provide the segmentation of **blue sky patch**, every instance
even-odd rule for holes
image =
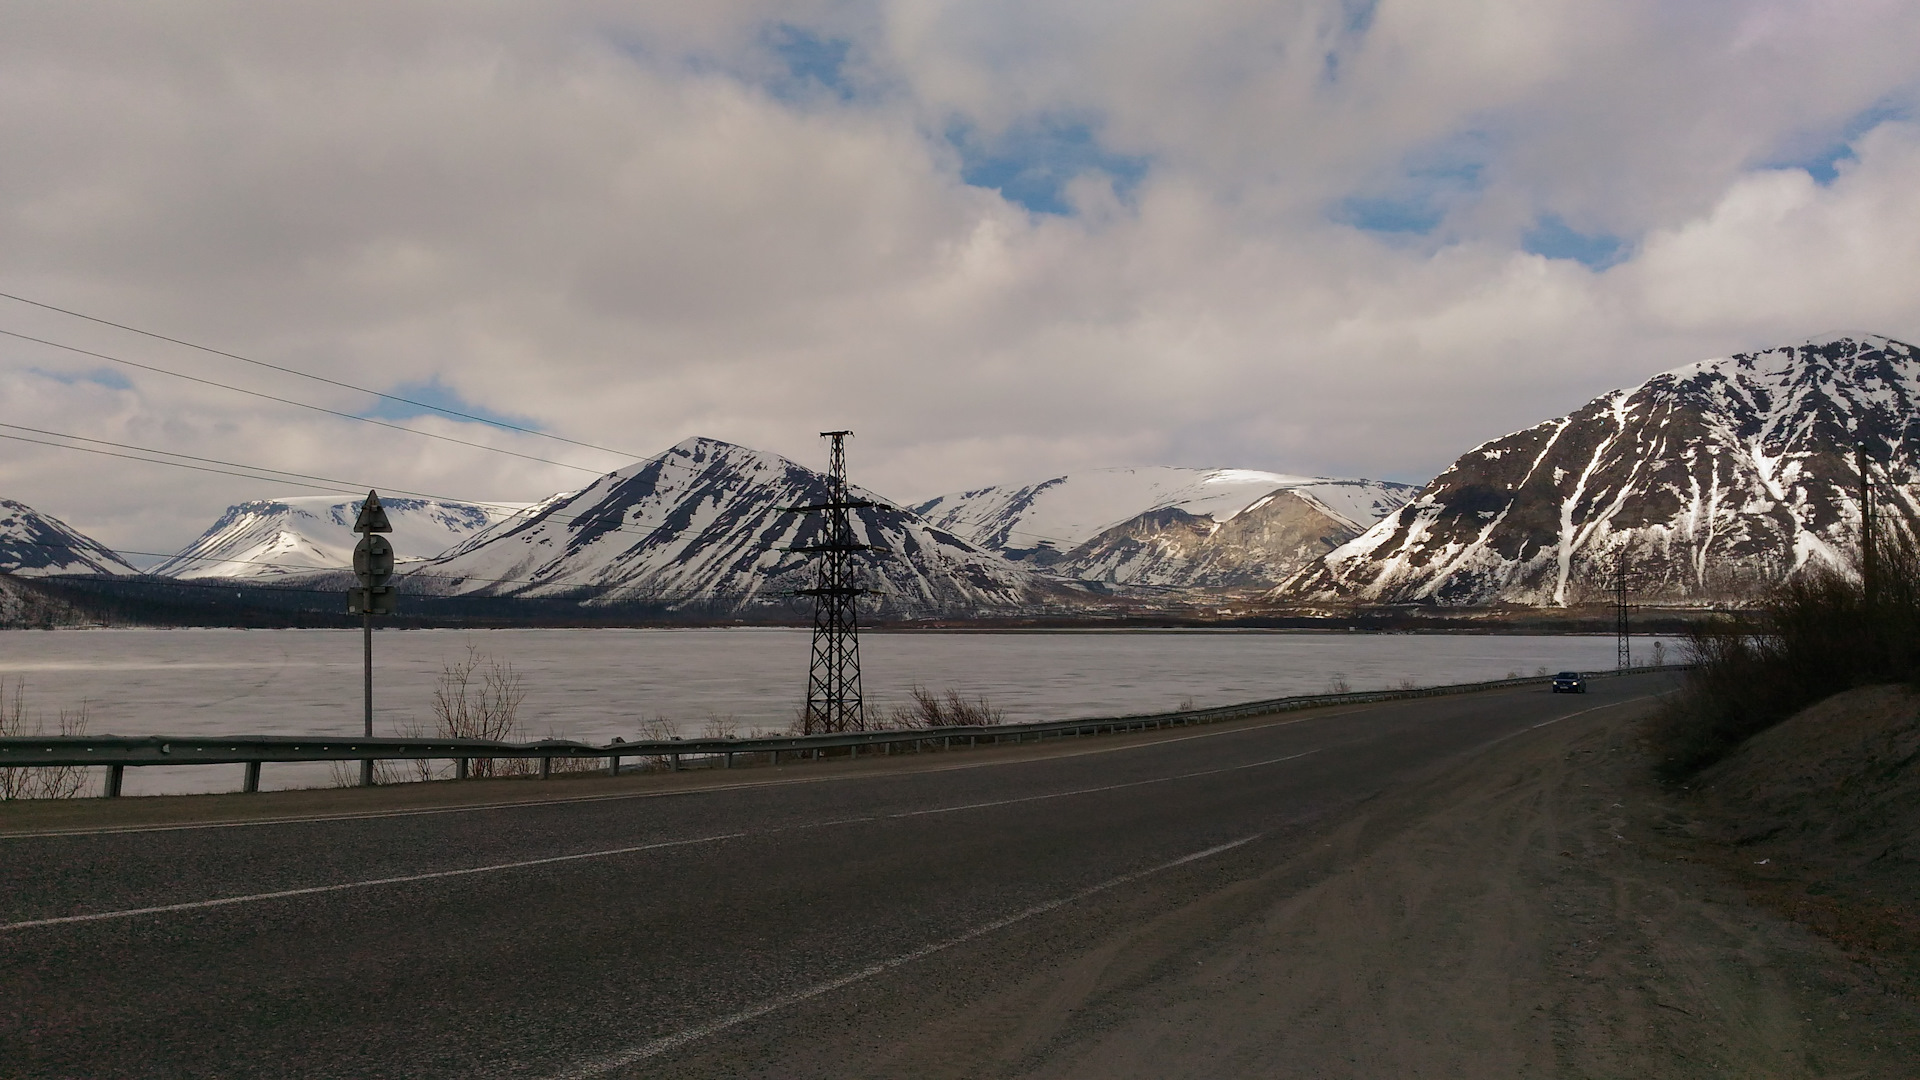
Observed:
[[[1485,164],[1492,154],[1491,138],[1484,133],[1469,130],[1407,156],[1398,175],[1387,182],[1340,200],[1330,215],[1334,221],[1367,231],[1392,235],[1428,235],[1440,226],[1451,208],[1472,198],[1486,186]]]
[[[1765,167],[1782,169],[1797,168],[1805,170],[1821,186],[1830,185],[1837,177],[1840,163],[1855,157],[1851,144],[1869,131],[1885,122],[1909,119],[1913,112],[1908,106],[1891,102],[1881,102],[1849,118],[1830,139],[1813,144],[1811,148],[1766,163]]]
[[[389,391],[393,395],[439,408],[448,409],[498,423],[541,431],[541,426],[526,418],[493,411],[466,401],[436,378],[429,381],[403,384]],[[365,418],[398,421],[423,416],[445,416],[433,409],[423,408],[381,397],[372,408],[359,414]]]
[[[1352,197],[1342,201],[1335,216],[1337,220],[1362,230],[1379,233],[1425,235],[1431,233],[1444,218],[1444,210],[1423,198],[1401,199]]]
[[[1533,228],[1524,235],[1522,247],[1528,252],[1551,259],[1568,259],[1579,262],[1595,270],[1603,270],[1621,261],[1627,253],[1627,244],[1618,237],[1607,234],[1583,234],[1571,228],[1558,215],[1546,215],[1538,220]]]
[[[823,37],[807,29],[789,24],[777,24],[766,33],[767,46],[785,66],[787,74],[770,88],[776,96],[786,99],[811,96],[823,88],[842,101],[854,97],[855,88],[845,74],[852,43],[846,39]]]
[[[1115,153],[1101,146],[1091,123],[1044,118],[1018,125],[991,141],[982,140],[971,126],[957,123],[949,128],[947,138],[961,155],[961,177],[969,185],[997,190],[1005,198],[1035,213],[1071,215],[1072,209],[1065,199],[1066,184],[1084,173],[1098,171],[1112,178],[1116,192],[1126,198],[1138,185],[1150,163],[1146,157]]]
[[[71,386],[87,383],[115,390],[128,390],[132,388],[132,384],[126,376],[117,370],[105,368],[74,372],[62,372],[50,371],[36,367],[28,369],[34,374]]]

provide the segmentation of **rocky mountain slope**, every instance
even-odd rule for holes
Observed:
[[[347,568],[359,536],[351,531],[363,499],[314,496],[245,502],[231,507],[213,526],[174,557],[154,568],[155,575],[186,579],[201,578],[254,579]],[[381,501],[395,530],[387,536],[401,562],[425,560],[444,553],[479,532],[511,516],[515,508],[403,497],[383,497]]]
[[[1878,497],[1886,520],[1910,531],[1919,505],[1904,478],[1920,450],[1920,355],[1913,346],[1881,337],[1859,335],[1694,363],[1596,399],[1571,414],[1489,442],[1465,454],[1407,505],[1274,590],[1275,600],[1563,605],[1598,599],[1624,558],[1630,591],[1639,600],[1735,600],[1812,564],[1849,567],[1857,552],[1860,509],[1852,447],[1863,441],[1884,485]]]
[[[134,574],[138,572],[112,550],[52,517],[12,500],[0,499],[0,573],[22,576],[41,576],[61,574]]]
[[[586,603],[657,599],[670,605],[733,609],[765,603],[791,604],[793,591],[815,585],[815,560],[786,549],[818,541],[822,515],[784,513],[781,508],[822,502],[828,496],[827,477],[784,458],[713,439],[693,438],[652,459],[609,474],[589,486],[494,527],[410,575],[410,587],[439,592],[548,597],[578,596]],[[924,521],[914,514],[854,487],[854,496],[881,504],[854,512],[855,538],[886,550],[861,556],[865,586],[877,591],[866,603],[892,615],[998,612],[1074,601],[1072,591]]]
[[[1138,586],[1219,588],[1270,585],[1357,535],[1412,494],[1412,486],[1376,481],[1304,477],[1251,470],[1144,467],[1088,471],[1021,486],[998,486],[934,498],[914,508],[931,522],[1013,559],[1066,578]]]

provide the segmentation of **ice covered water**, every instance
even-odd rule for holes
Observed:
[[[1328,691],[1342,685],[1358,690],[1462,682],[1547,670],[1612,668],[1616,646],[1611,636],[1380,635],[1237,631],[1098,631],[1094,632],[868,633],[861,642],[869,715],[898,708],[914,685],[986,698],[1014,721],[1148,712]],[[442,669],[476,649],[481,656],[510,663],[524,682],[523,731],[528,738],[555,736],[595,742],[638,737],[646,722],[660,719],[682,735],[699,736],[714,722],[732,722],[741,734],[784,729],[793,721],[804,693],[809,647],[808,631],[772,629],[610,630],[385,630],[376,633],[375,734],[400,734],[411,721],[432,728],[431,700]],[[86,703],[92,734],[167,735],[271,734],[353,736],[361,732],[361,639],[359,630],[192,630],[0,631],[0,676],[25,680],[27,709],[51,719]],[[130,768],[125,789],[129,795],[238,789],[243,766]],[[268,764],[263,770],[264,787],[326,786],[331,776],[325,764]],[[1636,660],[1651,660],[1652,640],[1637,639]]]

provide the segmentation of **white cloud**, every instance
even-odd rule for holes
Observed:
[[[1691,359],[1842,327],[1920,337],[1903,285],[1920,269],[1920,152],[1901,114],[1916,98],[1906,43],[1920,38],[1920,10],[1906,3],[1240,2],[1149,4],[858,2],[661,5],[68,3],[11,11],[0,60],[0,288],[368,386],[442,385],[474,405],[624,451],[651,452],[697,432],[817,461],[817,430],[853,427],[855,478],[901,499],[1077,467],[1160,462],[1422,478],[1469,445]],[[454,497],[524,500],[579,481],[576,472],[384,431],[133,370],[122,383],[77,377],[112,364],[0,339],[0,421]],[[129,548],[172,550],[231,502],[287,489],[4,442],[0,490]],[[962,179],[980,166],[946,137],[962,127],[980,139],[1047,123],[1087,162],[1145,162],[1142,176],[1088,173],[1062,190],[1073,215],[1039,214]],[[0,327],[355,412],[364,398],[0,301]],[[1605,272],[1520,251],[1524,233],[1547,213],[1581,232],[1619,236],[1628,258]],[[1430,199],[1440,224],[1426,235],[1376,235],[1340,223],[1342,199]],[[411,420],[440,433],[601,468],[615,459],[470,424]],[[1848,138],[1854,155],[1827,186],[1781,160],[1825,161]],[[787,73],[783,48],[839,56],[842,72]]]

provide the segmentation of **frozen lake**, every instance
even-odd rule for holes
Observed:
[[[1376,635],[1239,631],[1097,631],[1009,633],[871,633],[862,636],[862,659],[870,717],[902,705],[914,684],[986,698],[1013,721],[1158,711],[1328,691],[1343,684],[1355,690],[1462,682],[1546,671],[1612,668],[1616,643],[1611,636]],[[649,630],[384,630],[376,633],[375,734],[399,734],[414,722],[432,730],[431,701],[443,667],[464,659],[469,648],[513,666],[527,692],[521,713],[526,738],[556,736],[595,742],[638,737],[651,720],[693,737],[717,722],[731,722],[741,734],[786,729],[803,701],[809,651],[809,631],[777,629]],[[86,703],[92,735],[359,734],[362,725],[360,632],[348,630],[192,630],[0,631],[0,676],[25,682],[26,708],[49,719]],[[238,789],[241,766],[131,768],[125,777],[127,795]],[[332,780],[325,764],[268,764],[263,771],[263,788],[326,786]],[[1651,662],[1654,639],[1635,639],[1635,662]]]

